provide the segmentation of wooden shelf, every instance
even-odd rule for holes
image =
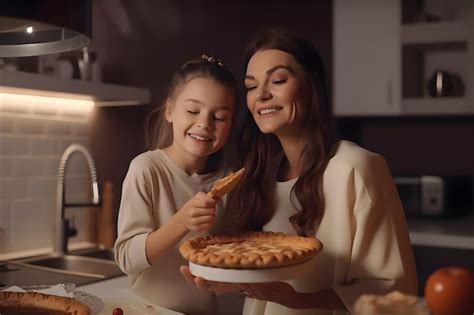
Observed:
[[[463,22],[457,21],[452,22],[443,22],[421,23],[405,24],[402,26],[401,37],[402,44],[435,44],[467,42],[468,40],[467,27]]]
[[[78,99],[89,100],[93,100],[97,106],[124,106],[149,104],[150,100],[150,90],[146,89],[80,80],[66,79],[38,74],[25,72],[0,70],[0,92],[21,94]]]

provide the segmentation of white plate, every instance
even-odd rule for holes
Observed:
[[[103,309],[104,305],[103,301],[98,297],[92,294],[75,289],[75,285],[67,283],[65,284],[61,284],[69,295],[70,296],[88,306],[91,312],[91,315],[98,315],[101,310]],[[21,286],[21,288],[27,291],[31,291],[42,292],[51,288],[54,285],[33,285],[29,286]],[[73,296],[70,295],[72,291]]]
[[[91,315],[98,315],[101,310],[103,309],[104,305],[103,301],[98,297],[92,294],[85,292],[77,290],[75,290],[74,293],[74,298],[79,301],[88,306],[91,311]]]
[[[302,276],[311,270],[313,265],[313,260],[295,265],[277,268],[257,269],[228,269],[203,266],[189,262],[189,267],[192,274],[203,278],[207,280],[214,281],[236,283],[257,283],[279,281],[294,279]]]

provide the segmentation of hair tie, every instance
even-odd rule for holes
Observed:
[[[224,65],[221,60],[218,59],[210,55],[204,54],[201,57],[201,59],[206,61],[209,62],[214,63],[222,67],[224,67]]]

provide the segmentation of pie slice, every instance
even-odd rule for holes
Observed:
[[[215,235],[199,235],[189,239],[180,246],[180,252],[183,257],[193,263],[201,265],[220,268],[241,269],[260,269],[281,267],[298,264],[308,261],[318,252],[322,250],[323,246],[318,239],[310,237],[303,237],[281,233],[271,232],[240,232],[242,233]]]
[[[236,172],[231,172],[226,176],[218,180],[207,194],[212,197],[217,197],[221,198],[222,197],[233,189],[237,184],[240,180],[245,171],[244,167],[242,168]]]
[[[58,296],[33,292],[12,292],[2,291],[0,294],[0,314],[5,315],[33,315],[31,314],[40,315],[90,315],[90,310],[88,306],[72,298]]]

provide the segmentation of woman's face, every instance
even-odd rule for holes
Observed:
[[[245,80],[245,84],[247,91],[247,105],[255,120],[260,130],[264,133],[271,133],[278,136],[291,135],[298,135],[302,128],[302,120],[304,116],[305,110],[309,105],[311,94],[311,88],[303,69],[290,54],[280,50],[272,49],[258,51],[250,58],[247,69]]]

